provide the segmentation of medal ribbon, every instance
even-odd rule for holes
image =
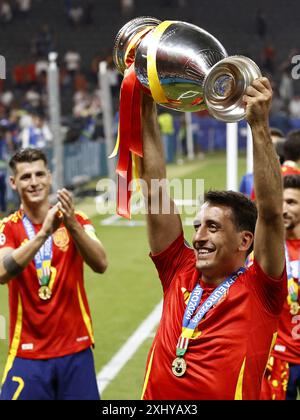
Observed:
[[[202,288],[198,283],[191,294],[183,317],[182,326],[182,332],[176,347],[176,355],[179,357],[183,357],[188,347],[189,341],[200,322],[212,307],[217,304],[235,282],[239,276],[247,270],[243,266],[235,272],[220,284],[197,310],[203,293]],[[197,313],[193,316],[195,312]]]
[[[51,262],[53,253],[52,250],[52,236],[50,236],[34,257],[35,265],[39,282],[41,286],[46,286],[49,284],[51,272]],[[24,215],[22,221],[29,240],[33,239],[36,236],[34,228],[31,222],[26,215]]]
[[[297,272],[298,288],[295,283],[293,275],[292,270],[291,264],[288,252],[288,248],[286,244],[285,245],[285,250],[286,266],[287,270],[288,286],[288,290],[289,296],[292,302],[297,302],[298,300],[298,291],[300,287],[300,251],[299,249],[298,264],[298,274]]]

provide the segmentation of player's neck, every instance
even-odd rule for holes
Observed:
[[[201,279],[207,286],[216,287],[218,286],[229,276],[221,277],[207,276],[203,274],[202,275]]]
[[[22,203],[22,207],[24,212],[33,224],[41,224],[43,223],[48,211],[50,207],[50,205],[48,201],[47,201],[43,203],[38,203],[36,206],[31,204],[30,206],[29,206],[24,203]]]
[[[239,268],[244,266],[243,262],[239,263],[241,264],[237,264],[226,272],[227,273],[216,273],[212,274],[208,273],[202,273],[201,280],[209,286],[216,287],[220,285],[223,281],[229,277],[234,273],[239,270]]]
[[[285,236],[285,237],[287,240],[291,240],[300,239],[300,224],[298,225],[297,225],[292,229],[286,229]]]

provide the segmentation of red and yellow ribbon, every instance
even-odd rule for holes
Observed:
[[[110,157],[114,157],[119,150],[119,158],[116,171],[118,176],[117,214],[130,219],[130,205],[131,193],[130,184],[133,178],[138,179],[137,161],[137,157],[143,157],[143,153],[141,127],[141,90],[147,90],[142,86],[138,80],[134,70],[134,65],[132,57],[132,52],[136,46],[137,38],[144,36],[154,28],[147,28],[134,38],[128,47],[126,53],[126,62],[129,68],[126,72],[121,86],[120,103],[120,107],[119,130],[117,142],[114,150]],[[149,42],[147,54],[147,70],[150,92],[156,102],[165,104],[168,100],[160,84],[156,64],[156,55],[160,39],[164,32],[173,22],[169,21],[165,21],[158,25],[151,33],[151,38]]]

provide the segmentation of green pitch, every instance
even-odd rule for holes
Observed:
[[[78,206],[81,210],[86,211],[91,215],[99,237],[106,248],[109,260],[109,267],[106,273],[102,276],[94,274],[87,268],[86,273],[86,287],[93,318],[96,346],[95,351],[96,371],[100,371],[134,332],[145,318],[149,315],[161,298],[161,287],[154,268],[150,260],[145,226],[128,227],[124,226],[102,226],[101,222],[105,217],[96,214],[96,208],[90,199]],[[142,345],[117,376],[104,391],[101,399],[122,400],[140,399],[147,354],[152,341],[151,335]],[[226,180],[226,163],[225,154],[206,155],[204,160],[185,163],[181,165],[169,165],[168,170],[168,178],[197,179],[205,179],[205,188],[225,189]],[[0,314],[8,318],[7,288],[2,286],[0,290]],[[2,376],[7,354],[8,340],[0,340],[0,378]],[[240,157],[239,162],[239,177],[245,172],[245,157]],[[185,230],[186,239],[190,241],[193,233],[192,227],[188,226]],[[142,220],[142,216],[138,216],[138,220]]]

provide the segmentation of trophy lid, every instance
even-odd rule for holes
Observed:
[[[135,48],[138,46],[143,36],[147,33],[153,28],[160,24],[162,22],[154,17],[140,17],[133,19],[125,24],[120,30],[117,35],[114,43],[113,54],[113,59],[116,66],[119,71],[123,74],[127,67],[125,54],[126,55],[128,47],[135,36],[137,36],[134,47]],[[140,33],[140,38],[136,35]],[[145,29],[149,29],[148,31]]]
[[[210,114],[217,119],[228,123],[242,120],[246,116],[245,106],[243,102],[243,96],[248,86],[257,78],[261,77],[261,71],[254,61],[247,57],[237,55],[228,57],[220,61],[212,67],[210,71],[207,75],[204,82],[204,93],[206,105]]]

